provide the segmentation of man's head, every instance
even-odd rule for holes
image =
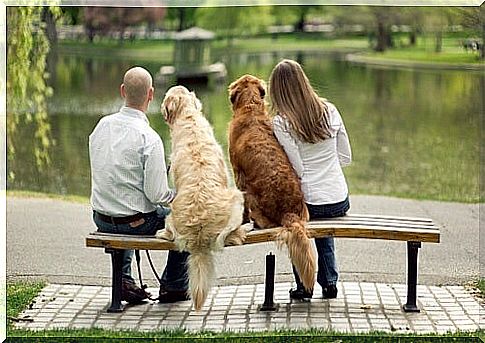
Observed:
[[[152,86],[152,78],[149,72],[145,69],[141,67],[135,67],[130,69],[125,73],[123,81],[120,88],[121,95],[125,100],[125,105],[145,112],[148,108],[148,104],[153,100],[153,96],[154,90]]]

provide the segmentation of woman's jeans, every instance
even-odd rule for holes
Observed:
[[[165,227],[165,218],[171,210],[163,207],[158,207],[156,212],[150,214],[146,214],[144,218],[144,223],[132,228],[129,224],[116,224],[108,223],[99,219],[95,212],[93,212],[93,219],[98,228],[99,232],[113,233],[133,235],[155,235],[155,233]],[[186,252],[180,252],[169,250],[167,262],[160,281],[163,289],[171,291],[184,291],[188,289],[187,257],[190,255]],[[131,267],[133,256],[133,250],[124,250],[122,273],[124,278],[133,279],[131,271]]]
[[[317,281],[324,289],[330,285],[336,285],[338,278],[338,270],[335,255],[334,237],[325,237],[323,238],[315,238],[315,243],[318,255],[318,264]],[[307,204],[311,220],[344,216],[350,207],[349,197],[347,197],[344,201],[333,204],[315,205]],[[298,289],[304,288],[294,266],[293,267],[293,271]]]

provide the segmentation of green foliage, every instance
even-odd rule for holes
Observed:
[[[31,303],[34,298],[40,291],[44,287],[44,283],[40,282],[12,282],[7,284],[7,317],[15,318],[22,311]],[[11,324],[10,320],[8,324]]]
[[[17,342],[43,342],[67,342],[89,342],[93,341],[101,343],[119,341],[123,338],[135,338],[136,342],[144,343],[163,342],[169,343],[204,342],[251,343],[256,342],[267,343],[286,342],[305,343],[309,342],[344,343],[388,343],[392,342],[401,343],[467,343],[482,342],[479,337],[483,332],[476,332],[450,333],[442,335],[391,334],[380,332],[374,332],[363,334],[342,333],[318,329],[302,330],[281,330],[258,332],[249,331],[240,333],[232,332],[223,332],[219,333],[208,331],[190,332],[179,329],[173,330],[163,330],[151,332],[145,332],[121,330],[87,329],[67,329],[63,330],[50,330],[37,332],[25,330],[14,330],[10,336]]]
[[[49,43],[44,32],[44,24],[42,20],[43,7],[9,7],[7,13],[7,21],[9,28],[7,39],[7,113],[8,117],[7,126],[8,160],[13,160],[15,153],[15,146],[21,142],[15,142],[15,133],[18,125],[33,122],[36,127],[34,138],[33,152],[37,167],[41,169],[50,164],[49,150],[52,143],[50,126],[47,113],[46,97],[52,96],[52,89],[46,85],[46,57],[49,50]],[[52,7],[48,9],[57,17],[60,13],[58,8]],[[9,177],[14,179],[14,174],[10,172]]]
[[[271,24],[271,8],[268,6],[262,6],[260,7],[230,7],[204,8],[198,9],[196,13],[196,21],[197,25],[210,30],[214,30],[218,34],[224,37],[232,38],[237,35],[249,35],[264,32],[267,26]]]
[[[82,15],[81,14],[81,8],[79,7],[67,6],[69,7],[62,7],[61,9],[62,13],[62,17],[65,23],[66,24],[77,25],[80,23]]]
[[[477,287],[480,291],[482,295],[482,297],[485,297],[485,279],[480,279],[477,283]]]
[[[167,15],[165,19],[165,28],[171,30],[176,30],[180,31],[195,26],[195,15],[197,8],[185,7],[171,7],[167,9]]]

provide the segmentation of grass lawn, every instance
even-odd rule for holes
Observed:
[[[213,42],[213,55],[217,56],[223,54],[244,52],[249,53],[258,53],[280,51],[330,51],[349,52],[356,51],[365,52],[366,56],[378,59],[417,62],[463,64],[480,64],[484,62],[479,60],[476,52],[466,52],[460,45],[461,38],[443,37],[442,52],[438,53],[434,52],[434,41],[432,37],[419,37],[415,47],[398,47],[379,53],[370,49],[367,37],[356,37],[332,39],[294,34],[295,35],[284,35],[275,39],[267,36],[259,37],[235,38],[230,42],[224,38]],[[171,64],[174,46],[173,41],[165,40],[156,41],[150,40],[125,41],[122,45],[116,40],[103,39],[94,43],[64,40],[60,42],[59,49],[62,53],[89,57],[104,58],[136,59],[142,62],[154,61],[165,64]]]
[[[136,342],[187,342],[198,341],[251,342],[355,342],[363,343],[372,342],[412,342],[416,343],[433,342],[482,342],[479,337],[485,337],[483,332],[438,335],[423,335],[419,336],[409,335],[396,335],[376,332],[369,334],[353,335],[321,330],[283,330],[264,332],[257,332],[234,333],[230,332],[216,333],[207,331],[197,332],[187,332],[183,330],[177,330],[149,332],[126,331],[120,330],[115,331],[99,329],[70,329],[37,331],[21,330],[13,328],[13,321],[8,319],[7,332],[8,341],[19,342],[25,341],[32,342],[63,342],[84,341],[89,342],[96,336],[96,342],[105,342],[122,341],[126,338],[137,338]],[[12,282],[7,284],[7,316],[11,318],[17,317],[21,311],[29,306],[34,298],[40,291],[44,285],[43,283]],[[81,340],[73,338],[85,338]]]
[[[7,330],[11,330],[13,322],[10,318],[16,318],[22,311],[28,307],[32,300],[40,291],[45,285],[44,283],[40,282],[13,282],[11,283],[7,283],[7,312],[6,310],[7,318]]]
[[[442,51],[440,52],[435,52],[435,47],[433,37],[419,37],[415,47],[398,47],[393,49],[389,49],[382,53],[371,51],[365,54],[368,56],[379,59],[422,62],[435,63],[468,64],[479,64],[484,62],[477,57],[479,56],[477,52],[466,52],[460,44],[461,39],[457,38],[443,38]]]
[[[100,41],[92,44],[88,42],[84,42],[64,40],[59,43],[59,52],[65,54],[103,59],[135,59],[141,62],[147,62],[156,61],[165,64],[171,64],[173,55],[173,42],[167,41],[150,41],[144,40],[130,41],[126,41],[122,44],[115,40]]]
[[[477,283],[477,287],[480,291],[483,297],[485,298],[485,279],[480,279]]]
[[[70,54],[89,57],[104,58],[135,58],[138,60],[146,62],[153,61],[166,64],[171,64],[172,60],[174,45],[172,41],[165,40],[155,41],[142,40],[130,41],[126,41],[122,44],[115,40],[103,40],[93,43],[64,40],[59,43],[59,51],[65,54]],[[290,37],[281,37],[275,40],[268,37],[252,38],[236,38],[231,41],[230,46],[227,40],[217,40],[213,42],[213,56],[221,54],[248,52],[255,53],[277,51],[314,50],[347,50],[351,51],[357,50],[367,49],[367,41],[363,38],[340,39],[336,40],[330,39],[302,39],[295,36]]]
[[[68,201],[89,204],[89,198],[81,196],[73,195],[63,195],[48,193],[44,193],[31,191],[13,190],[7,190],[6,194],[7,198],[10,197],[36,198],[41,198],[45,199],[46,198],[58,200]]]

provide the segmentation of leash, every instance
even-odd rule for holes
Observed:
[[[140,286],[144,291],[147,287],[147,285],[143,283],[142,277],[141,266],[141,261],[140,254],[139,249],[135,250],[135,256],[136,260],[139,279],[140,285]],[[160,286],[161,286],[161,280],[155,268],[152,260],[148,250],[145,250],[147,258],[149,262],[151,268]],[[159,300],[159,297],[155,298],[152,298],[151,296],[147,298],[153,301],[155,301]]]

